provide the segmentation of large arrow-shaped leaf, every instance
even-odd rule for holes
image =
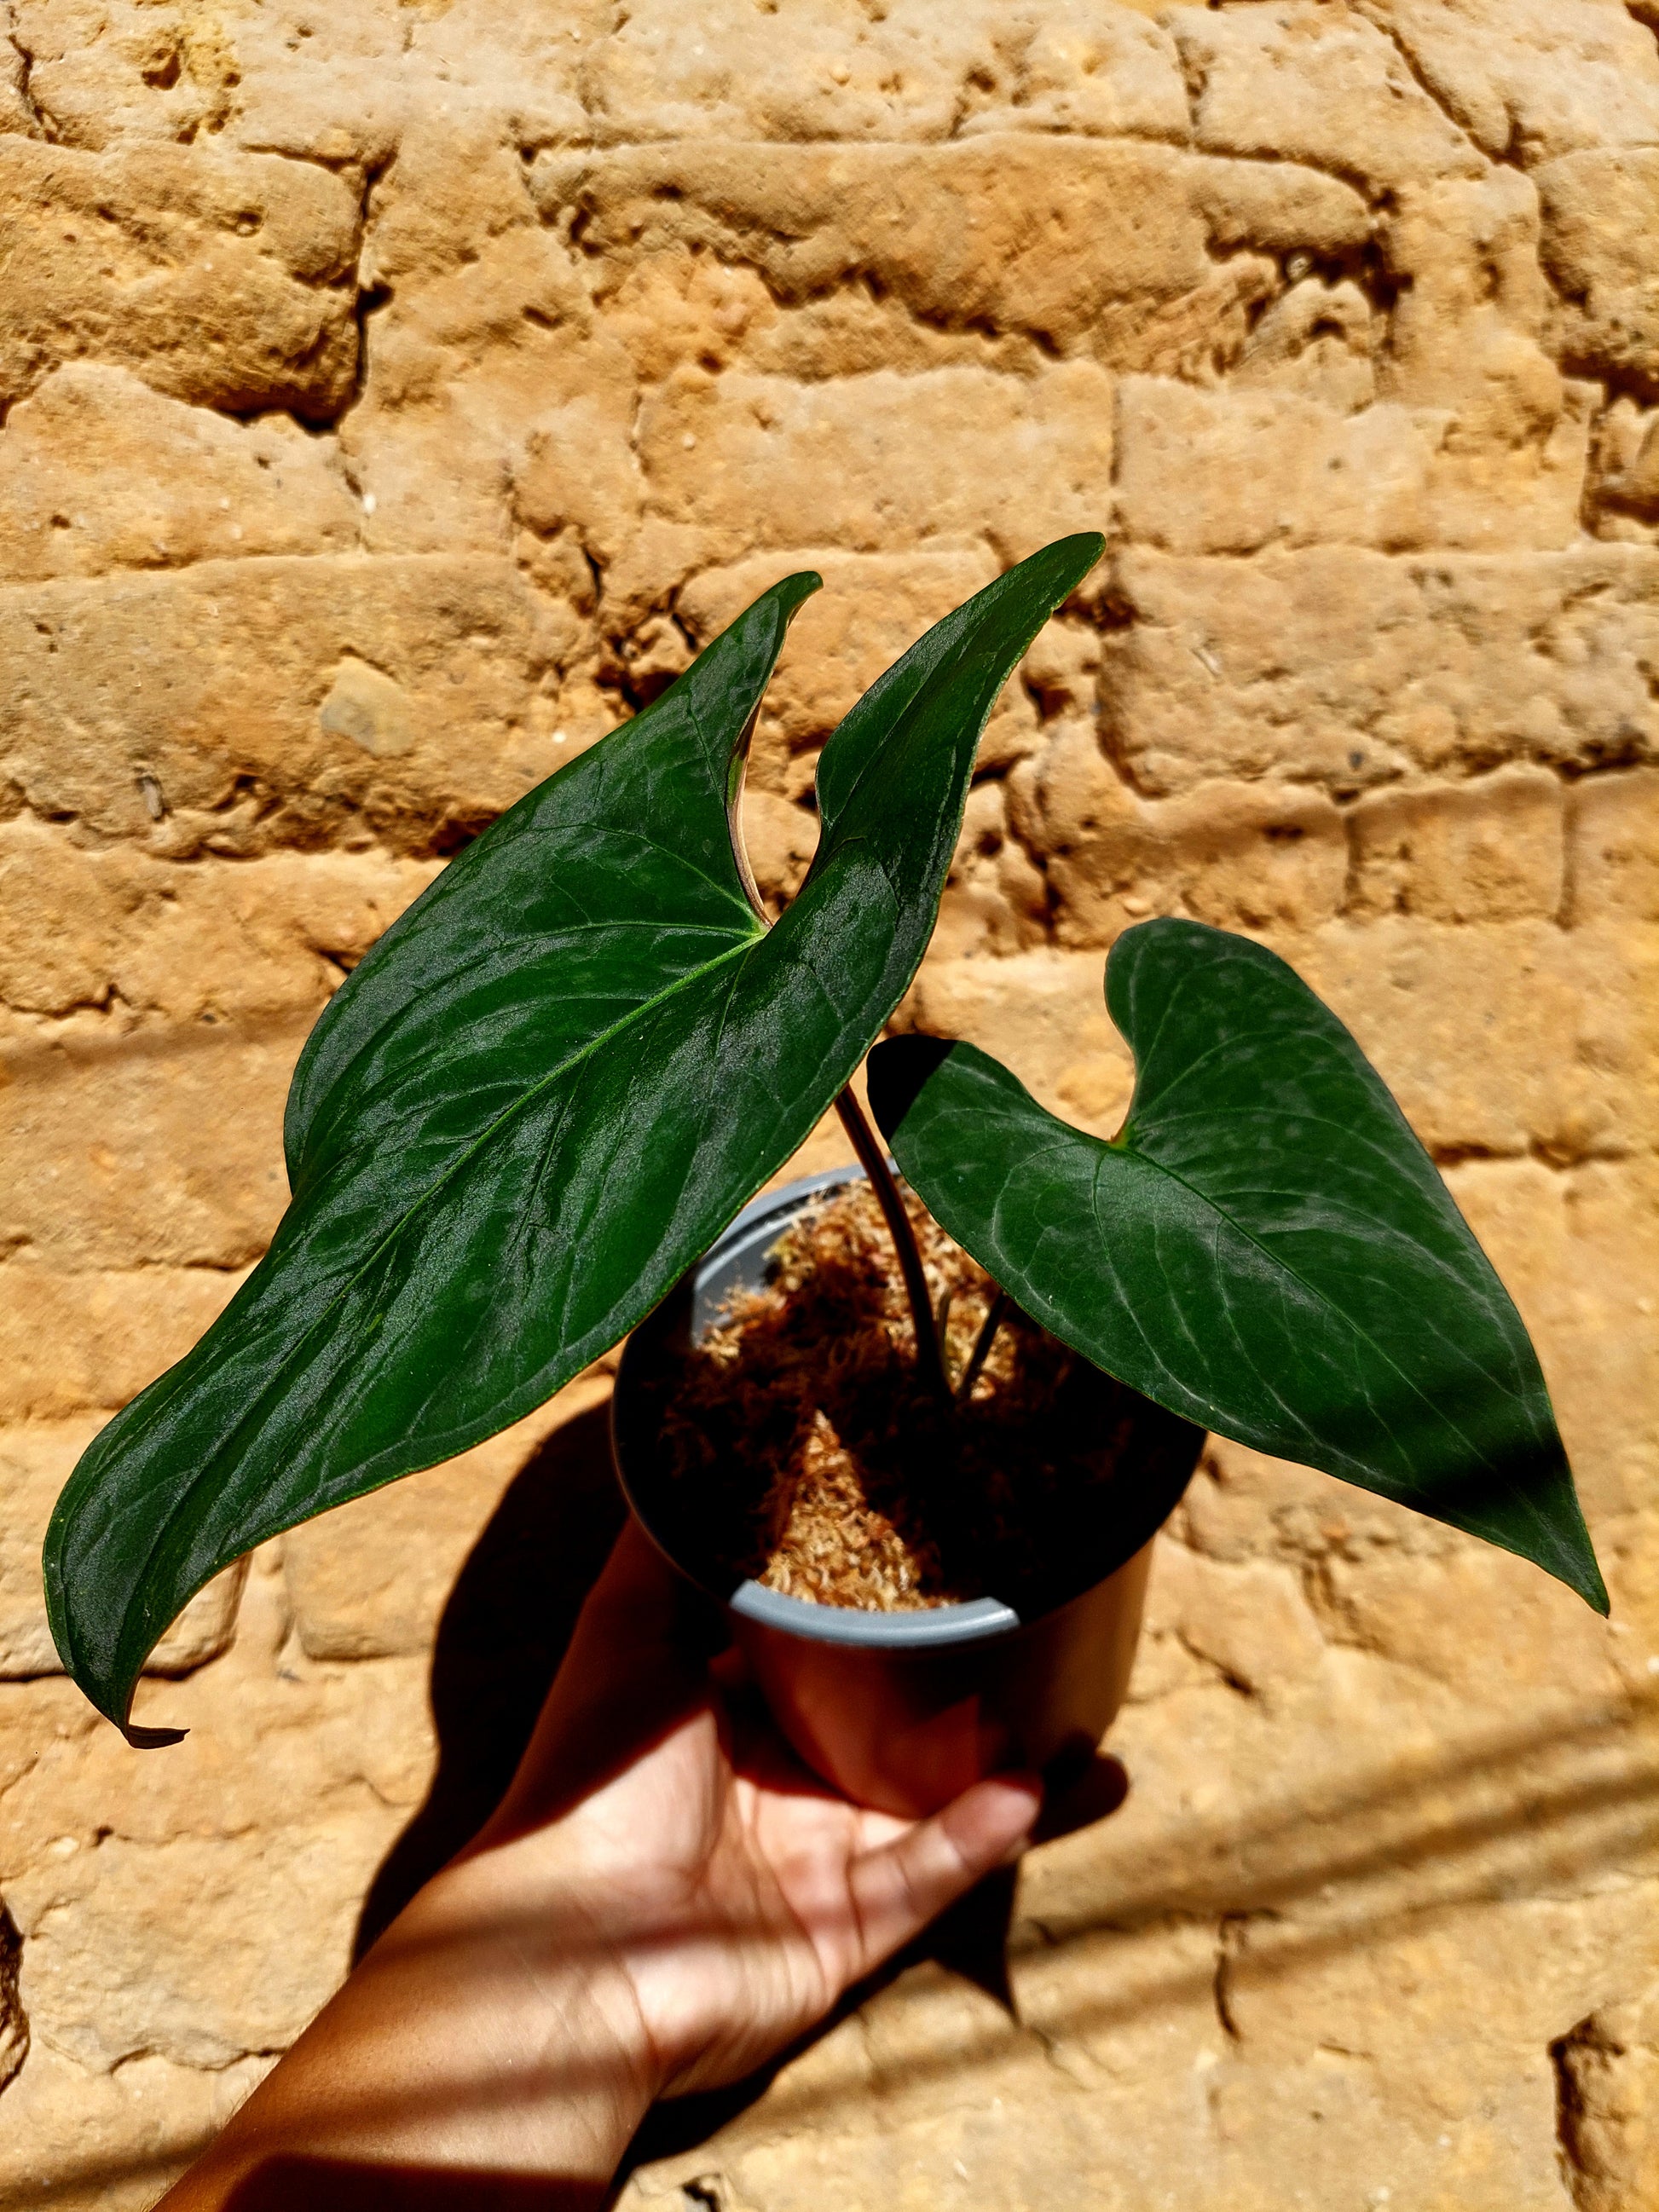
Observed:
[[[1607,1603],[1536,1358],[1518,1314],[1393,1099],[1346,1029],[1279,957],[1249,940],[1196,924],[1167,919],[1140,925],[1117,940],[1107,965],[1107,1006],[1136,1059],[1137,1083],[1126,1125],[1110,1143],[1085,1135],[1047,1113],[1000,1064],[969,1045],[908,1036],[878,1046],[870,1062],[870,1100],[904,1174],[940,1222],[1033,1316],[1103,1369],[1171,1411],[1254,1448],[1324,1469],[1533,1559],[1605,1612]]]
[[[1010,572],[931,631],[863,697],[830,741],[819,766],[820,847],[802,893],[769,933],[750,908],[729,826],[750,726],[792,612],[819,580],[796,575],[768,592],[653,706],[527,797],[451,865],[348,980],[317,1026],[296,1072],[285,1129],[294,1199],[264,1260],[202,1343],[102,1431],[77,1468],[53,1517],[44,1556],[50,1620],[64,1664],[102,1711],[123,1721],[146,1653],[196,1589],[253,1544],[327,1507],[465,1449],[530,1411],[638,1322],[812,1127],[857,1066],[916,970],[957,840],[977,738],[1003,683],[1039,627],[1099,555],[1097,538],[1066,539]]]

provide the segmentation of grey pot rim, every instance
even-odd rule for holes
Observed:
[[[909,1611],[883,1613],[824,1605],[772,1590],[750,1578],[726,1591],[716,1589],[688,1566],[657,1525],[638,1477],[649,1468],[647,1442],[639,1413],[643,1372],[680,1329],[698,1327],[697,1302],[708,1278],[722,1284],[737,1277],[744,1262],[763,1259],[790,1219],[816,1196],[867,1180],[861,1166],[850,1164],[799,1178],[757,1197],[742,1209],[680,1283],[625,1340],[610,1407],[611,1458],[624,1498],[650,1540],[680,1575],[742,1620],[807,1640],[901,1655],[999,1640],[1065,1610],[1086,1591],[1027,1619],[1002,1601],[991,1596]],[[1142,1535],[1096,1579],[1103,1580],[1141,1550],[1181,1494],[1178,1489]]]

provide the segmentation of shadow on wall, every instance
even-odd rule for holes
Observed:
[[[1212,1819],[1171,1820],[1157,1869],[1042,1938],[1049,1952],[1120,1939],[1128,1948],[1121,1974],[1097,1951],[1089,1987],[1044,2014],[1045,2033],[1084,2036],[1200,1996],[1223,1961],[1139,1960],[1133,1939],[1172,1923],[1260,1920],[1273,1944],[1230,1960],[1229,1972],[1267,1984],[1334,1952],[1364,1950],[1425,1911],[1553,1892],[1640,1862],[1659,1836],[1659,1741],[1644,1741],[1659,1714],[1659,1698],[1557,1712],[1547,1721],[1447,1745],[1409,1777],[1391,1764],[1349,1771],[1315,1818],[1299,1791]],[[519,1472],[465,1563],[446,1607],[434,1647],[431,1692],[440,1755],[429,1796],[389,1853],[369,1893],[357,1932],[359,1954],[422,1884],[483,1825],[509,1781],[586,1595],[623,1522],[623,1507],[611,1470],[605,1407],[580,1414],[548,1437]],[[1012,1869],[994,1876],[843,2002],[836,2018],[912,1965],[930,1958],[1008,2004],[1008,1935],[1016,1880]],[[492,2176],[493,2196],[481,2196],[472,2175],[378,2174],[349,2169],[278,2174],[279,2197],[239,2199],[239,2212],[273,2201],[326,2204],[337,2180],[356,2209],[377,2202],[368,2181],[398,2185],[398,2203],[558,2205],[558,2185]],[[758,2096],[793,2051],[733,2089],[660,2106],[647,2118],[620,2172],[699,2146]],[[20,2203],[36,2212],[154,2172],[158,2185],[202,2145],[181,2142],[140,2160],[66,2172]],[[929,2057],[906,2054],[906,2080],[947,2074],[969,2095],[976,2072],[1006,2057],[1006,2034],[987,2021]],[[1048,1833],[1085,1825],[1114,1811],[1127,1786],[1117,1761],[1103,1758],[1044,1819]],[[775,2113],[779,2127],[812,2126],[842,2092],[781,2084]],[[1329,1909],[1300,1926],[1294,1908],[1323,1898]]]
[[[366,1899],[353,1946],[355,1961],[422,1887],[477,1832],[505,1793],[568,1644],[579,1612],[623,1525],[625,1510],[610,1465],[607,1406],[579,1414],[545,1438],[514,1479],[463,1565],[441,1619],[434,1645],[430,1696],[438,1744],[438,1763],[428,1797],[384,1862]]]

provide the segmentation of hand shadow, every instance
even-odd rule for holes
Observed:
[[[382,2165],[307,2155],[279,2155],[263,2160],[258,2169],[235,2185],[225,2202],[224,2212],[593,2212],[601,2195],[592,2183],[488,2170],[443,2169]]]
[[[469,1840],[494,1810],[516,1768],[592,1584],[599,1576],[626,1516],[610,1460],[607,1407],[577,1415],[546,1437],[513,1480],[463,1565],[441,1618],[434,1650],[431,1695],[439,1759],[428,1796],[379,1869],[359,1918],[353,1959],[361,1955],[421,1887]],[[794,2054],[911,1966],[930,1960],[972,1982],[1013,2014],[1006,1951],[1018,1870],[994,1872],[864,1983],[849,1990],[828,2020],[757,2074],[728,2088],[660,2104],[647,2116],[616,2180],[617,2188],[635,2166],[695,2147],[752,2102]],[[1037,1836],[1046,1841],[1107,1816],[1122,1802],[1129,1784],[1121,1763],[1084,1745],[1055,1762]]]

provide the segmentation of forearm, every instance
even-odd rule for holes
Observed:
[[[536,2201],[574,2208],[598,2203],[658,2086],[629,1982],[592,1943],[579,1893],[521,1893],[492,1853],[448,1869],[415,1900],[199,2163],[163,2201],[162,2212],[252,2212],[267,2203],[304,2202],[315,2212],[385,2202],[484,2206],[526,2203],[531,2182],[544,2185]],[[374,2168],[386,2175],[380,2194],[368,2194]]]
[[[1033,1777],[983,1781],[931,1820],[912,1823],[860,1809],[813,1783],[769,1730],[714,1691],[669,1567],[635,1527],[624,1534],[592,1599],[508,1797],[471,1849],[427,1887],[159,2212],[588,2212],[600,2203],[635,2128],[655,2097],[736,2081],[818,2022],[845,1990],[1028,1841],[1042,1796]]]

